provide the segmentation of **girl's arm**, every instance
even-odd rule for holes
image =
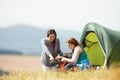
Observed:
[[[50,60],[53,60],[54,59],[51,53],[48,48],[47,44],[45,40],[41,40],[41,43],[43,48],[47,54],[50,58]]]
[[[57,44],[58,50],[57,50],[61,57],[63,54],[63,53],[60,48],[60,42],[58,38],[57,40]]]
[[[72,63],[76,63],[80,54],[82,51],[81,47],[79,46],[75,47],[75,48],[71,59],[63,57],[62,56],[61,61],[64,61]]]

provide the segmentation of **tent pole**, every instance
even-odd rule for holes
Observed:
[[[105,59],[104,64],[102,70],[106,70],[107,68],[106,63],[107,65],[107,60],[105,56]]]
[[[104,54],[105,59],[104,64],[102,68],[102,70],[103,70],[107,69],[107,65],[106,67],[107,62],[107,58],[103,49],[101,45],[99,39],[98,42],[102,50],[102,51]],[[98,39],[98,38],[97,37],[97,39]]]

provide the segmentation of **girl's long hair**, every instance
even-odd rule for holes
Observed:
[[[67,43],[74,45],[75,47],[78,46],[82,46],[82,44],[78,42],[75,38],[68,38],[66,42]],[[73,49],[72,52],[74,51]]]
[[[47,36],[48,38],[50,34],[54,34],[55,36],[55,40],[51,43],[55,43],[55,42],[57,35],[55,30],[53,29],[49,29],[47,32]]]

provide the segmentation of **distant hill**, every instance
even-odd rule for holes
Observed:
[[[19,51],[13,50],[0,50],[0,54],[4,54],[11,55],[23,55],[23,53]]]
[[[7,28],[0,28],[0,50],[12,50],[19,51],[25,54],[41,54],[42,49],[41,44],[40,42],[42,38],[46,37],[46,33],[48,29],[49,28],[39,28],[28,25],[13,25],[15,26],[11,26]],[[60,40],[61,48],[63,52],[65,52],[69,50],[66,46],[65,43],[66,39],[69,37],[74,37],[78,40],[80,39],[81,33],[79,32],[65,30],[55,29]]]

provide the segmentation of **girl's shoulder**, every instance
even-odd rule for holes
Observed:
[[[59,38],[56,38],[56,41],[59,41]]]
[[[56,39],[57,40],[59,40],[58,36]]]
[[[81,49],[81,46],[76,46],[75,48]]]
[[[81,51],[82,50],[81,46],[77,46],[76,45],[75,50]]]
[[[42,40],[41,38],[41,43],[45,43],[48,42],[47,38],[43,38]]]

